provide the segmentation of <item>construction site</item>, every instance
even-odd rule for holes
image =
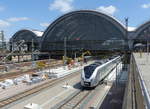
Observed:
[[[147,60],[144,58],[149,56],[149,40],[147,37],[150,32],[149,22],[144,23],[135,30],[128,30],[128,19],[125,19],[125,25],[121,23],[113,17],[97,11],[91,10],[80,10],[67,13],[57,19],[49,25],[45,31],[26,29],[22,29],[13,34],[9,40],[10,41],[5,41],[5,31],[0,31],[0,108],[3,109],[107,109],[111,107],[114,109],[143,109],[149,106],[149,101],[145,86],[143,87],[139,84],[143,84],[139,70],[137,72],[138,62],[142,60]],[[96,75],[101,76],[101,79],[94,77]],[[142,99],[142,103],[137,99],[141,97]]]

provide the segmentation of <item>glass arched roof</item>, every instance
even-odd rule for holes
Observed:
[[[42,39],[41,51],[47,51],[51,49],[63,50],[63,43],[65,36],[67,41],[68,47],[73,47],[78,48],[98,50],[101,49],[107,49],[110,47],[116,49],[120,48],[118,47],[124,48],[126,38],[125,33],[126,31],[124,26],[112,17],[100,12],[88,10],[79,10],[81,11],[77,11],[71,12],[62,16],[53,22],[47,29],[44,33]]]
[[[32,38],[34,41],[35,42],[39,42],[43,34],[43,32],[35,30],[34,30],[23,29],[19,31],[14,34],[11,39],[11,42],[16,42],[22,40],[24,40],[26,42],[32,42]]]

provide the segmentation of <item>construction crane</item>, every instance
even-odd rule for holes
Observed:
[[[63,56],[63,63],[67,64],[71,63],[71,62],[73,59],[66,56],[67,57]],[[84,61],[84,57],[86,54],[91,55],[90,51],[85,51],[87,52],[83,52],[81,56],[79,57],[78,58],[79,61]]]
[[[90,51],[85,51],[87,52],[83,52],[82,54],[79,58],[80,61],[84,61],[84,57],[86,54],[91,55]]]
[[[85,61],[86,63],[86,60],[84,56],[88,54],[89,55],[91,55],[91,52],[90,51],[86,51],[85,53],[84,51],[80,57],[78,57],[78,61],[83,62]]]
[[[85,51],[87,52],[83,52],[81,57],[82,57],[83,59],[86,54],[91,55],[91,52],[89,51]]]

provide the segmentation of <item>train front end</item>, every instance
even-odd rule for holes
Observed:
[[[94,87],[98,84],[96,84],[97,82],[96,83],[95,79],[96,81],[94,73],[96,67],[89,65],[90,66],[85,66],[83,70],[82,69],[81,78],[81,85],[84,87]]]

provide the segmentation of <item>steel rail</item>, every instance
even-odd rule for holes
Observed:
[[[33,87],[33,88],[20,93],[13,96],[0,101],[0,108],[1,108],[11,103],[21,99],[37,92],[39,92],[47,88],[49,88],[67,79],[71,77],[73,77],[77,75],[78,74],[80,74],[76,72],[76,73],[71,74],[64,77],[58,79],[54,79],[51,81],[45,83],[38,86]]]
[[[56,108],[59,109],[72,109],[79,108],[80,107],[80,103],[91,93],[91,90],[82,90],[84,89],[81,90],[73,96],[60,106]]]

